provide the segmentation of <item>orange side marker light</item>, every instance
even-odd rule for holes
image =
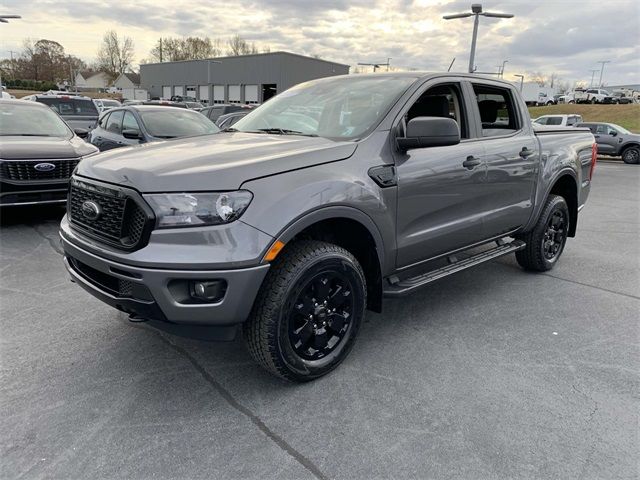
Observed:
[[[276,240],[268,251],[264,257],[264,261],[270,262],[274,260],[285,245],[284,243],[279,240]]]

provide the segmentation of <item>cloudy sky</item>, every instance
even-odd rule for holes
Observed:
[[[197,35],[226,38],[237,33],[261,47],[312,55],[352,65],[362,62],[383,62],[390,56],[392,65],[402,69],[443,70],[456,58],[453,70],[466,70],[473,22],[471,18],[448,21],[442,19],[443,14],[467,11],[473,1],[401,0],[207,0],[0,0],[0,13],[22,15],[23,19],[0,25],[0,57],[9,57],[9,50],[19,52],[24,38],[57,40],[69,52],[90,62],[95,55],[104,32],[111,29],[133,38],[138,62],[146,57],[159,36],[182,36]],[[605,84],[640,83],[640,0],[494,0],[484,0],[484,10],[516,14],[514,19],[481,18],[476,64],[479,71],[494,71],[507,58],[505,78],[517,73],[539,72],[546,75],[554,73],[567,82],[592,79],[590,69],[600,69],[599,60],[611,60],[604,69]]]

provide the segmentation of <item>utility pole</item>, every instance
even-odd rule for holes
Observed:
[[[610,63],[610,61],[606,60],[608,61],[600,61],[596,62],[601,64],[600,78],[599,81],[599,87],[601,87],[603,86],[602,82],[603,76],[604,67],[606,63]]]
[[[593,82],[595,73],[599,70],[596,69],[594,69],[590,70],[590,71],[592,75],[591,78],[590,87],[593,87]]]
[[[443,16],[443,19],[448,20],[474,16],[474,23],[471,46],[469,62],[469,73],[473,73],[476,69],[474,62],[475,62],[475,57],[477,37],[479,22],[479,16],[482,16],[494,18],[514,18],[513,14],[496,13],[488,12],[483,12],[481,4],[472,4],[471,8],[472,12],[447,15]]]

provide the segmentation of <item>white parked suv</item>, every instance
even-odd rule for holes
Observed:
[[[581,115],[573,114],[558,114],[554,115],[545,115],[532,120],[534,124],[538,125],[553,126],[566,126],[570,127],[582,122],[583,120]]]
[[[575,103],[593,103],[591,104],[599,103],[603,103],[605,97],[610,96],[609,92],[603,89],[588,89],[583,92],[576,92],[575,97]]]

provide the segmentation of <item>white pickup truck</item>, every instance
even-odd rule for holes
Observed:
[[[575,103],[589,103],[593,104],[598,103],[603,103],[605,97],[610,96],[609,92],[603,89],[588,89],[585,91],[580,92],[576,91],[575,96]]]

